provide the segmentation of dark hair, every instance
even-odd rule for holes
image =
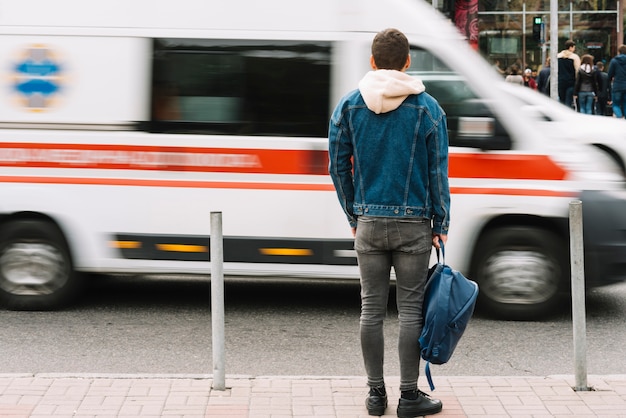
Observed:
[[[593,56],[589,54],[586,54],[581,57],[581,64],[586,64],[593,65],[593,61],[594,57]]]
[[[571,47],[576,45],[574,41],[572,40],[567,40],[565,43],[565,49],[569,49]]]
[[[626,45],[624,44],[623,44],[619,46],[618,51],[621,54],[626,54]]]
[[[520,68],[515,64],[513,64],[509,67],[508,72],[511,75],[519,75],[521,71],[520,72]]]
[[[410,50],[408,40],[403,33],[396,29],[390,28],[377,33],[374,38],[371,48],[372,55],[374,59],[377,68],[381,69],[398,70],[402,70],[406,63]]]

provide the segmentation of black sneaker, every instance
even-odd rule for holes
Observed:
[[[369,395],[366,399],[366,406],[369,415],[374,416],[380,416],[384,415],[385,410],[388,404],[388,402],[385,387],[384,386],[380,387],[370,387]]]
[[[436,414],[442,411],[442,404],[440,400],[432,399],[425,393],[419,390],[411,392],[403,392],[399,400],[397,411],[397,416],[400,418],[412,418],[420,416]]]

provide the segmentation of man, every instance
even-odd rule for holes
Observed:
[[[571,40],[567,40],[565,43],[565,49],[560,52],[557,56],[558,60],[558,89],[559,101],[569,107],[573,107],[573,100],[576,77],[581,64],[580,57],[574,52],[576,48],[575,43]]]
[[[626,114],[626,45],[623,44],[618,47],[618,55],[612,59],[609,65],[608,76],[609,81],[612,83],[612,105],[613,113],[616,118],[624,118]]]
[[[366,405],[369,415],[383,415],[388,402],[383,372],[384,343],[383,324],[387,309],[391,266],[395,270],[399,324],[400,396],[397,413],[400,418],[407,418],[438,413],[442,408],[441,402],[431,398],[417,388],[420,357],[419,338],[423,324],[422,311],[425,285],[432,246],[446,242],[449,224],[448,143],[446,115],[435,99],[426,93],[423,82],[404,73],[410,67],[409,43],[404,34],[394,28],[378,32],[372,43],[370,63],[372,68],[359,83],[359,87],[342,98],[332,114],[329,126],[329,170],[341,205],[352,228],[361,278],[360,340],[369,390]]]
[[[608,75],[604,70],[604,63],[601,61],[596,61],[596,67],[597,71],[596,72],[598,88],[598,94],[596,104],[596,115],[607,116],[607,107],[610,97],[611,92],[609,80]]]

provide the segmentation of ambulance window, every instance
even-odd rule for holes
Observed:
[[[155,132],[222,134],[233,135],[261,135],[326,137],[329,116],[330,76],[330,42],[175,39],[155,39],[154,43],[152,87],[152,115],[148,130]]]
[[[449,142],[450,146],[469,147],[484,149],[510,149],[511,143],[510,137],[489,108],[488,104],[476,94],[467,80],[440,60],[428,50],[411,46],[411,66],[407,72],[423,81],[428,93],[436,98],[446,113],[448,122]]]

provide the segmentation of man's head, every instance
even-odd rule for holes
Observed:
[[[604,69],[604,63],[601,61],[597,61],[596,64],[597,69],[601,71],[605,70]]]
[[[567,49],[571,51],[574,51],[576,46],[574,41],[570,40],[567,40],[565,43],[565,49]]]
[[[618,51],[621,54],[626,54],[626,44],[623,44],[619,46]]]
[[[405,35],[397,29],[390,28],[377,33],[372,43],[371,50],[372,54],[371,61],[372,68],[377,69],[399,70],[400,71],[406,70],[410,65],[410,50],[408,41]]]

